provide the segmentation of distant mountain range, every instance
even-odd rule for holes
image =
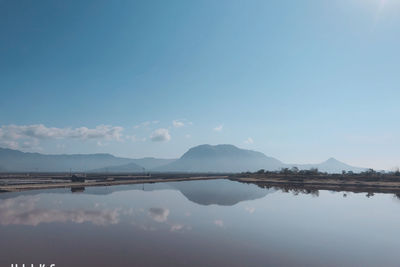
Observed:
[[[113,166],[109,166],[101,168],[88,170],[87,172],[96,173],[124,173],[133,172],[137,173],[141,172],[145,172],[145,168],[135,163],[131,162],[131,163],[121,165]]]
[[[147,158],[133,159],[133,163],[134,163],[148,170],[154,169],[168,164],[173,162],[177,159],[162,159],[149,157],[145,157]]]
[[[27,153],[16,150],[0,148],[0,172],[67,172],[71,170],[74,172],[106,172],[115,173],[119,172],[134,173],[147,171],[160,172],[203,172],[230,173],[250,171],[256,171],[260,169],[271,170],[278,170],[282,168],[290,168],[295,166],[301,169],[317,168],[321,171],[332,173],[339,173],[343,170],[348,171],[359,172],[366,169],[351,166],[332,158],[318,164],[286,164],[272,157],[269,157],[260,152],[250,150],[242,149],[232,145],[225,144],[221,145],[202,145],[191,148],[178,159],[165,159],[149,158],[133,159],[116,157],[110,154],[86,154],[52,155],[36,153]]]
[[[320,171],[330,173],[339,173],[343,171],[343,170],[347,171],[351,171],[357,173],[357,172],[361,172],[366,170],[366,168],[355,167],[339,161],[334,158],[329,158],[329,159],[321,163],[317,164],[288,164],[292,167],[296,166],[300,169],[307,169],[316,168]]]
[[[144,172],[155,169],[173,162],[177,159],[162,159],[152,158],[148,157],[148,158],[135,159],[131,159],[131,162],[126,164],[112,166],[108,166],[101,168],[96,169],[88,170],[88,172],[107,172],[112,173],[135,172]]]
[[[155,159],[151,158],[135,159],[116,157],[110,154],[66,154],[54,155],[35,153],[29,153],[16,150],[0,148],[0,171],[5,172],[69,172],[70,170],[74,172],[88,172],[96,170],[100,171],[119,172],[142,172],[144,167],[135,163],[135,162],[139,162],[150,168],[155,168],[161,165],[170,163],[172,160]]]

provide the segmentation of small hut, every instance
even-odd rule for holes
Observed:
[[[85,182],[85,177],[76,175],[77,174],[75,174],[71,176],[71,182]]]

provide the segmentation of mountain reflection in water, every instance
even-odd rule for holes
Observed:
[[[54,202],[52,206],[47,203],[44,208],[40,203],[41,195],[47,197],[54,194],[68,194],[69,192],[63,189],[56,189],[54,190],[41,190],[18,193],[19,197],[6,198],[0,202],[0,225],[6,225],[15,224],[36,226],[41,223],[52,223],[56,222],[65,223],[69,222],[78,223],[90,222],[96,225],[100,225],[115,224],[119,223],[121,214],[127,214],[130,212],[120,208],[106,209],[96,209],[100,205],[95,202],[95,209],[63,209],[58,205],[62,202]],[[226,180],[216,180],[212,182],[206,181],[193,181],[182,183],[178,182],[149,184],[107,187],[71,188],[72,194],[76,192],[95,195],[107,195],[121,191],[136,190],[148,191],[167,190],[176,190],[182,193],[188,200],[201,205],[216,205],[229,206],[234,205],[242,201],[251,200],[263,197],[274,190],[270,189],[266,190],[253,185],[244,185],[237,182],[233,182]],[[164,208],[150,207],[148,213],[153,220],[159,222],[165,222],[168,216],[170,210]],[[8,197],[15,195],[15,193],[9,193],[1,195]],[[173,229],[178,230],[177,225]]]
[[[51,262],[59,266],[261,266],[269,265],[300,266],[379,266],[396,266],[400,261],[397,249],[400,245],[397,237],[400,233],[397,223],[400,219],[400,202],[391,195],[377,194],[367,199],[365,193],[317,191],[294,188],[263,188],[253,184],[247,184],[226,180],[215,180],[104,187],[89,187],[72,191],[67,189],[42,190],[0,194],[0,266],[8,266],[12,263]]]
[[[201,205],[218,205],[229,206],[234,205],[242,201],[252,200],[266,196],[267,194],[275,191],[275,189],[264,189],[254,185],[244,185],[238,182],[234,182],[227,180],[220,179],[211,181],[203,180],[184,182],[155,183],[147,184],[122,185],[118,186],[100,187],[71,187],[70,192],[75,193],[81,193],[99,195],[105,195],[120,191],[133,190],[151,191],[158,190],[176,190],[183,194],[188,200]],[[10,196],[46,193],[51,193],[55,192],[60,193],[69,193],[68,189],[52,189],[50,190],[40,190],[12,193],[8,193],[0,194],[0,199]]]

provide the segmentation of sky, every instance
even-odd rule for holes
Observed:
[[[101,1],[28,1],[0,0],[0,146],[25,151],[53,154],[64,153],[111,153],[117,156],[177,158],[191,147],[202,144],[228,144],[259,151],[288,163],[316,163],[332,157],[353,165],[378,169],[392,169],[400,165],[400,104],[400,0],[341,0],[201,1]]]

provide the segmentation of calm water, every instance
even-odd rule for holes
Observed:
[[[347,198],[341,193],[322,191],[317,194],[296,194],[223,180],[169,183],[89,188],[82,192],[75,192],[65,189],[0,194],[0,266],[9,266],[13,263],[25,264],[54,263],[58,266],[148,266],[152,265],[173,266],[264,266],[268,265],[301,266],[400,266],[400,201],[392,195],[378,194],[368,198],[365,194],[347,193]]]

